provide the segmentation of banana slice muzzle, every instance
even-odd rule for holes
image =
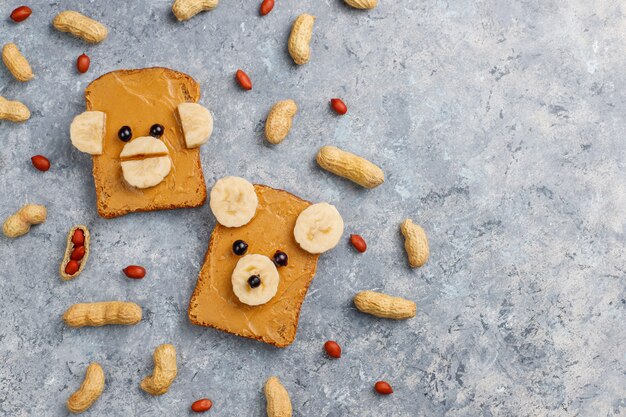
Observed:
[[[171,170],[172,163],[170,158],[168,149],[164,142],[153,137],[147,136],[137,138],[127,143],[120,154],[121,166],[124,179],[131,186],[142,189],[155,186],[162,182]]]
[[[280,278],[278,271],[274,263],[269,257],[259,254],[250,254],[242,257],[238,262],[234,269],[231,277],[233,290],[240,302],[252,306],[262,305],[270,301],[276,295]]]

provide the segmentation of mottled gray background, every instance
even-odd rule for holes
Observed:
[[[107,378],[106,390],[88,414],[104,416],[183,416],[194,399],[207,396],[214,401],[213,416],[264,416],[263,381],[277,374],[291,393],[296,416],[626,416],[625,333],[626,79],[624,72],[626,9],[622,1],[381,0],[378,9],[366,12],[349,9],[339,0],[278,1],[275,10],[265,18],[258,17],[258,1],[224,0],[217,9],[180,24],[172,18],[169,0],[103,1],[30,1],[34,16],[17,26],[5,18],[23,0],[4,0],[0,6],[0,42],[15,41],[30,60],[37,78],[22,86],[0,67],[0,94],[26,102],[34,114],[26,124],[0,123],[0,215],[3,219],[27,202],[47,204],[49,220],[19,240],[0,239],[0,414],[10,416],[66,416],[65,399],[78,386],[89,361],[102,362]],[[73,116],[84,110],[83,89],[92,79],[112,69],[165,66],[189,73],[202,84],[202,102],[214,112],[216,130],[201,154],[208,187],[223,175],[234,175],[288,190],[313,201],[329,201],[338,206],[346,222],[346,241],[321,258],[317,274],[303,307],[297,341],[285,351],[188,323],[186,308],[215,221],[207,205],[197,209],[131,215],[110,221],[96,216],[90,158],[69,146],[68,129]],[[145,320],[133,327],[69,329],[61,321],[62,312],[74,302],[129,299],[144,306]],[[320,170],[313,159],[323,144],[335,144],[368,157],[385,168],[387,182],[370,192]],[[377,289],[416,300],[418,317],[402,323],[379,320],[358,313],[350,302],[356,290]],[[154,399],[137,388],[141,379],[152,371],[152,350],[162,342],[174,342],[179,352],[179,375],[168,394]],[[61,282],[57,272],[68,230],[75,223],[87,223],[93,232],[92,251],[85,272],[73,282]],[[106,23],[111,36],[93,47],[51,28],[52,16],[67,7],[82,11]],[[273,102],[293,97],[301,107],[289,138],[279,146],[267,146],[263,140],[264,118]],[[292,19],[303,11],[317,15],[310,64],[296,68],[285,50]],[[423,269],[408,269],[398,225],[408,215],[423,225],[430,237],[431,259]],[[128,281],[119,270],[130,263],[142,264],[150,271],[143,281]],[[324,358],[322,344],[336,338],[345,350],[339,362]],[[236,68],[245,68],[255,84],[251,92],[240,91],[233,79]],[[371,384],[378,379],[390,380],[396,391],[390,398],[374,395]],[[53,162],[49,173],[34,171],[28,158],[41,152]],[[362,233],[370,249],[359,255],[347,244],[348,233]],[[341,118],[329,111],[328,100],[336,95],[345,99],[350,113]],[[74,59],[84,51],[92,57],[92,68],[85,76],[75,73]]]

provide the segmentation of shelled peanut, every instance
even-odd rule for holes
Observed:
[[[99,364],[94,362],[89,365],[86,371],[84,379],[79,389],[72,394],[68,399],[66,404],[69,411],[73,413],[82,413],[91,407],[103,392],[105,383],[105,376],[102,368]]]
[[[414,223],[410,219],[406,219],[401,225],[401,232],[405,238],[405,249],[408,257],[409,265],[413,268],[417,268],[423,266],[429,258],[429,249],[428,240],[424,229],[420,226]]]
[[[361,9],[372,9],[376,7],[378,3],[378,0],[344,0],[346,4],[354,8]]]
[[[76,278],[85,268],[90,249],[90,233],[86,226],[82,225],[77,225],[71,229],[67,236],[66,248],[59,271],[62,279],[66,281]]]
[[[298,110],[297,103],[293,100],[289,99],[277,102],[271,109],[266,120],[265,131],[265,136],[269,143],[276,144],[281,143],[287,136],[291,130],[293,118],[296,114]]]
[[[398,320],[411,318],[416,315],[416,304],[412,301],[400,297],[396,297],[373,291],[360,291],[354,298],[354,303],[359,311],[382,318],[393,319]]]
[[[13,122],[21,122],[25,121],[29,119],[31,114],[27,106],[22,103],[18,101],[10,101],[0,95],[0,120],[7,120]]]
[[[324,169],[334,174],[350,180],[368,189],[374,188],[383,183],[385,179],[385,175],[381,168],[366,159],[333,146],[324,146],[319,151],[317,157],[318,164]]]
[[[39,205],[27,204],[4,221],[3,230],[4,235],[11,238],[15,238],[26,234],[30,229],[31,225],[41,224],[41,223],[45,222],[47,215],[47,211],[45,206]]]
[[[301,14],[296,19],[293,24],[288,43],[288,50],[292,58],[297,65],[302,65],[309,62],[311,53],[310,44],[315,18],[315,17],[309,14]]]
[[[103,41],[108,35],[108,30],[105,25],[76,11],[66,10],[57,14],[53,21],[53,25],[58,31],[69,33],[84,40],[89,43],[98,43]]]
[[[75,328],[90,326],[99,326],[119,324],[122,325],[133,325],[139,322],[142,317],[142,309],[138,304],[130,302],[112,301],[105,302],[81,303],[72,305],[63,315],[64,322],[69,326]]]
[[[17,80],[22,82],[26,82],[34,78],[34,75],[31,67],[28,61],[18,48],[16,44],[12,43],[8,43],[4,45],[2,52],[2,59],[6,67]]]
[[[155,350],[153,355],[154,361],[154,369],[153,374],[145,378],[141,382],[140,387],[149,394],[156,396],[165,394],[174,380],[177,374],[176,349],[172,344],[160,344]]]
[[[266,382],[264,390],[267,403],[267,417],[292,417],[292,406],[288,391],[287,391],[278,378],[273,376],[269,378]]]
[[[217,7],[219,3],[219,0],[175,0],[172,7],[172,11],[173,13],[179,21],[184,21],[190,19],[199,13],[204,11],[208,11],[213,9]]]

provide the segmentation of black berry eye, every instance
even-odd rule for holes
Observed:
[[[261,284],[261,280],[259,276],[257,275],[253,275],[249,277],[247,283],[248,281],[249,286],[254,289],[255,288],[259,287]]]
[[[245,254],[248,248],[248,244],[242,240],[236,240],[233,244],[232,249],[235,254],[240,256]]]
[[[130,127],[128,126],[123,126],[118,130],[118,135],[119,139],[125,142],[128,142],[132,137],[132,132]]]
[[[273,259],[274,263],[278,266],[287,266],[288,264],[288,258],[287,254],[281,251],[276,251],[276,252],[273,257]]]
[[[164,133],[164,128],[162,125],[158,124],[155,124],[151,126],[150,131],[150,136],[157,137],[155,138],[160,138]]]

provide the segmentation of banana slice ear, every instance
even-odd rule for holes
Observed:
[[[197,103],[182,103],[178,105],[178,112],[182,126],[187,148],[196,148],[207,142],[211,135],[213,130],[213,117],[209,110],[203,106]]]
[[[72,144],[80,151],[93,155],[101,155],[103,151],[103,147],[106,115],[104,112],[96,111],[86,111],[74,118],[70,127],[70,136]]]
[[[313,204],[302,211],[298,217],[294,229],[294,237],[302,249],[312,254],[319,254],[327,251],[335,247],[338,243],[343,233],[344,227],[344,222],[339,212],[334,206],[326,203]]]
[[[215,183],[210,193],[210,207],[218,222],[225,227],[240,227],[250,222],[254,216],[256,212],[258,204],[258,199],[253,185],[245,179],[238,177],[230,176],[222,178]]]

